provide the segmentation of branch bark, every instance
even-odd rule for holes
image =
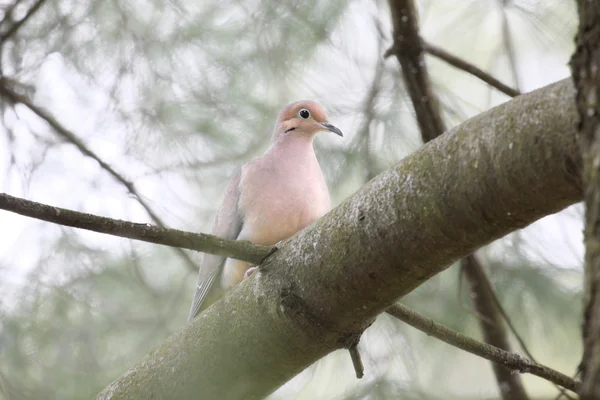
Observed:
[[[0,193],[0,209],[41,220],[66,226],[73,227],[116,236],[179,248],[199,251],[233,258],[258,264],[267,256],[276,249],[276,247],[256,245],[248,241],[234,241],[203,233],[194,233],[142,223],[136,223],[103,217],[48,205],[14,197],[4,193]]]
[[[467,62],[464,60],[451,54],[442,48],[438,47],[426,42],[422,42],[423,50],[427,53],[442,60],[458,69],[462,70],[472,75],[510,97],[515,97],[521,94],[519,90],[513,88],[505,84],[476,66]]]
[[[421,315],[400,304],[396,304],[387,309],[387,313],[418,329],[427,334],[453,346],[491,361],[495,365],[502,366],[512,372],[517,371],[521,373],[529,373],[545,379],[572,391],[577,391],[580,385],[579,382],[561,373],[527,359],[515,353],[509,352],[488,344],[479,342],[469,337],[454,331],[443,325]]]
[[[444,132],[445,128],[437,97],[432,89],[430,77],[422,56],[423,45],[419,35],[418,20],[414,0],[391,0],[390,4],[396,41],[400,38],[400,43],[395,42],[393,47],[397,49],[396,55],[401,65],[406,86],[409,88],[409,93],[416,112],[423,141],[427,142],[439,136]],[[496,347],[507,351],[511,350],[502,318],[499,312],[492,285],[478,260],[472,254],[466,257],[462,262],[471,291],[471,299],[480,316],[480,325],[486,342]],[[499,391],[504,400],[525,400],[529,398],[524,388],[521,378],[518,374],[513,374],[511,370],[499,364],[492,364]],[[421,97],[423,93],[427,93],[427,99],[425,103]],[[425,125],[422,121],[434,122]]]
[[[393,26],[393,53],[400,63],[405,85],[412,101],[420,131],[425,142],[432,140],[446,130],[441,114],[437,97],[433,93],[428,73],[426,71],[418,25],[416,6],[412,0],[389,0]]]
[[[348,339],[363,331],[377,315],[423,282],[482,245],[581,200],[580,155],[574,126],[575,114],[571,82],[564,81],[523,96],[471,119],[430,143],[369,183],[357,193],[327,215],[290,239],[264,262],[259,271],[234,288],[228,295],[162,344],[99,395],[99,399],[195,398],[256,399],[264,397],[310,364],[333,350],[343,348]]]
[[[581,367],[583,382],[580,395],[583,400],[600,399],[600,160],[600,108],[598,97],[600,90],[600,7],[597,2],[578,0],[578,7],[580,23],[577,38],[577,47],[571,61],[571,66],[577,94],[576,101],[579,114],[579,125],[582,147],[585,214],[584,238],[586,250],[585,256],[584,293],[584,314],[583,329],[584,349]]]

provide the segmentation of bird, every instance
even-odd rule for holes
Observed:
[[[330,208],[330,195],[319,163],[314,152],[313,139],[319,132],[328,131],[343,137],[342,131],[330,123],[323,107],[315,101],[299,101],[287,105],[280,112],[276,120],[270,145],[265,154],[237,169],[227,186],[213,223],[212,234],[224,238],[235,240],[247,240],[260,245],[274,245],[290,237],[327,213]],[[254,266],[247,262],[205,253],[200,264],[196,288],[189,314],[188,322],[213,303],[241,281]]]

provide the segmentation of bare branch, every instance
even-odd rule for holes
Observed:
[[[584,232],[585,254],[583,319],[583,351],[582,360],[579,366],[583,382],[580,395],[582,400],[595,400],[600,398],[600,161],[600,138],[598,134],[600,127],[600,105],[597,98],[600,87],[600,25],[600,9],[597,2],[577,0],[579,27],[576,39],[576,48],[570,63],[576,90],[576,104],[579,117],[577,127],[581,144],[583,164],[583,176],[585,211],[585,227]]]
[[[23,18],[16,22],[4,33],[0,35],[0,49],[4,44],[4,43],[12,37],[31,17],[37,13],[46,0],[37,0],[34,4],[28,11]],[[11,16],[13,10],[11,10]]]
[[[349,347],[348,350],[351,357],[352,362],[355,372],[357,378],[360,379],[364,376],[364,367],[360,353],[358,350],[358,342],[356,342],[356,343]]]
[[[445,125],[442,119],[437,97],[433,94],[429,76],[426,70],[416,14],[416,6],[412,0],[390,0],[393,26],[393,52],[400,63],[406,87],[412,101],[420,131],[425,142],[433,139],[445,131]]]
[[[423,41],[422,45],[425,52],[446,62],[456,68],[464,71],[474,76],[503,93],[511,97],[516,97],[522,93],[518,90],[510,87],[476,66],[454,55],[439,47]]]
[[[453,346],[486,359],[490,361],[504,366],[513,371],[517,371],[521,373],[529,373],[545,379],[565,388],[576,392],[580,386],[580,382],[550,368],[527,359],[518,354],[506,351],[491,345],[477,341],[469,337],[452,330],[447,327],[421,315],[400,304],[396,304],[387,309],[387,313],[397,318],[423,332]]]
[[[255,245],[247,241],[236,241],[224,239],[208,234],[190,232],[156,226],[144,223],[136,223],[93,215],[31,201],[0,193],[0,209],[37,219],[58,224],[126,238],[174,247],[192,250],[234,258],[256,264],[260,264],[264,258],[271,254],[277,247]]]

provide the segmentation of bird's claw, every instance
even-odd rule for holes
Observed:
[[[244,279],[249,277],[260,268],[257,266],[253,267],[252,267],[246,270],[244,274]]]

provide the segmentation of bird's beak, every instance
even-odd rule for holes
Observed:
[[[342,137],[343,137],[343,134],[340,129],[331,124],[327,122],[322,122],[321,124],[325,129],[334,133]]]

